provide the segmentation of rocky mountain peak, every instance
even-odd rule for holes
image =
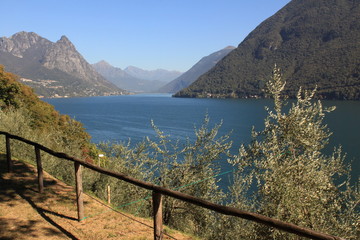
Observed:
[[[72,51],[76,51],[76,49],[72,42],[64,35],[54,44],[57,46],[62,49],[64,48],[68,48]]]
[[[232,46],[228,46],[222,49],[225,50],[232,50],[236,48],[237,47]]]
[[[62,35],[60,39],[60,40],[57,41],[57,43],[70,44],[72,44],[70,40],[64,35]]]
[[[33,32],[27,32],[23,31],[13,35],[9,38],[4,37],[0,39],[0,51],[7,52],[8,52],[12,54],[17,57],[23,58],[24,53],[29,49],[39,44],[46,45],[50,44],[51,42],[41,37],[40,36]]]
[[[97,65],[98,67],[107,68],[108,68],[113,66],[111,65],[107,62],[104,60],[102,60],[92,65]]]
[[[35,44],[41,37],[35,33],[33,32],[27,32],[23,31],[18,33],[17,33],[11,36],[10,39],[14,41],[20,42],[26,42],[31,44]]]
[[[56,43],[52,42],[32,32],[19,32],[8,38],[4,37],[0,38],[0,52],[5,53],[0,55],[0,64],[2,64],[11,71],[21,76],[41,83],[33,86],[40,87],[49,85],[49,80],[56,82],[57,86],[51,86],[45,90],[42,88],[41,92],[46,92],[50,95],[58,95],[81,96],[85,96],[109,94],[119,94],[121,90],[117,88],[105,79],[93,69],[91,65],[85,60],[72,43],[66,36],[62,36]]]

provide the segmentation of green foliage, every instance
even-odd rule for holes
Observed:
[[[140,143],[133,147],[130,147],[130,142],[126,143],[120,143],[116,144],[102,143],[97,146],[98,150],[102,154],[101,157],[99,155],[93,158],[95,164],[111,170],[117,172],[123,173],[135,178],[151,182],[154,177],[152,166],[152,160],[149,156],[143,143]],[[134,201],[140,200],[152,195],[149,191],[117,179],[101,174],[95,173],[90,170],[84,171],[84,189],[92,192],[101,199],[107,199],[107,186],[110,186],[111,190],[111,204],[116,207],[123,206],[119,209],[135,213],[141,213],[142,216],[150,216],[152,206],[150,202],[151,198],[140,201],[136,204],[128,204]]]
[[[359,190],[350,186],[349,175],[349,167],[343,164],[344,157],[340,148],[336,148],[330,156],[324,155],[321,151],[326,145],[331,134],[323,122],[325,114],[335,108],[324,109],[320,101],[312,101],[315,91],[303,91],[299,90],[296,101],[287,112],[283,112],[284,101],[281,97],[285,84],[281,79],[280,71],[275,67],[273,80],[268,83],[269,94],[274,98],[275,105],[274,110],[267,109],[268,115],[265,121],[265,127],[263,131],[252,131],[253,140],[248,146],[242,145],[239,151],[239,155],[232,161],[238,168],[240,173],[235,181],[239,186],[234,189],[234,201],[239,201],[239,193],[247,194],[254,200],[252,209],[267,216],[296,224],[301,226],[351,239],[356,239],[356,233],[359,229]],[[262,239],[297,239],[299,238],[262,226],[254,226],[252,233]]]
[[[253,141],[248,145],[241,145],[238,155],[233,156],[228,152],[232,145],[228,135],[217,137],[221,123],[211,127],[209,116],[205,117],[202,125],[194,130],[195,137],[193,141],[189,139],[182,145],[179,140],[173,140],[152,123],[157,136],[155,140],[148,138],[134,146],[130,142],[114,144],[104,143],[97,145],[91,144],[81,124],[66,116],[60,115],[49,106],[39,101],[29,89],[17,83],[13,75],[0,71],[0,80],[10,87],[4,87],[0,97],[11,101],[3,101],[0,113],[0,130],[7,131],[44,145],[56,151],[63,152],[105,168],[176,190],[217,203],[224,203],[245,210],[256,212],[291,223],[350,239],[356,239],[359,233],[360,223],[359,207],[360,199],[359,186],[349,186],[349,167],[343,165],[344,155],[337,147],[329,157],[321,152],[328,142],[331,133],[323,123],[325,113],[334,110],[323,108],[321,102],[312,100],[316,91],[298,91],[297,100],[286,113],[284,109],[286,95],[284,93],[285,86],[279,70],[275,67],[273,80],[267,84],[268,93],[274,100],[274,110],[267,108],[268,113],[263,131],[252,131]],[[163,210],[165,223],[178,229],[190,232],[208,239],[301,239],[291,235],[237,218],[220,215],[199,207],[164,196]],[[107,187],[111,187],[111,199],[113,206],[144,216],[150,216],[152,212],[151,192],[107,176],[85,169],[83,173],[84,189],[105,200]],[[74,184],[73,163],[51,157],[47,154],[42,153],[44,168],[53,175],[69,184]],[[220,171],[219,162],[227,158],[239,169],[234,174],[234,180],[227,197],[219,188],[216,176]],[[14,156],[23,159],[34,159],[34,148],[15,141],[11,141]],[[0,139],[0,147],[4,151],[4,139]],[[34,109],[41,106],[40,110]]]
[[[196,137],[194,142],[188,140],[184,146],[180,146],[178,141],[174,142],[153,124],[153,128],[157,134],[158,142],[147,139],[152,150],[152,154],[157,163],[156,171],[159,178],[156,183],[162,186],[179,191],[214,202],[219,202],[223,199],[224,195],[217,185],[217,180],[214,176],[219,173],[220,169],[218,161],[230,155],[229,150],[232,144],[229,140],[229,136],[217,137],[218,131],[221,126],[221,123],[209,129],[209,124],[210,118],[206,116],[202,125],[199,129],[195,128],[194,132]],[[214,216],[211,212],[193,205],[169,197],[165,197],[164,208],[164,222],[170,226],[179,227],[183,230],[191,231],[201,235],[203,235],[211,222],[215,221]]]
[[[55,110],[53,106],[40,100],[33,92],[32,89],[18,82],[16,76],[10,73],[5,72],[3,67],[0,67],[0,96],[1,102],[0,118],[1,122],[0,126],[0,130],[9,132],[41,144],[59,152],[65,152],[75,157],[82,158],[84,150],[90,146],[89,142],[90,138],[80,123],[65,115],[61,115]],[[47,154],[43,154],[44,164],[45,169],[55,176],[69,183],[73,184],[73,172],[69,162],[65,162],[55,158],[51,157]],[[32,160],[34,159],[34,149],[30,146],[14,140],[12,141],[13,155],[18,158]],[[3,138],[0,143],[3,150],[5,150]]]
[[[19,104],[15,96],[19,93],[20,89],[20,88],[19,84],[15,81],[15,75],[8,73],[4,71],[4,67],[0,64],[0,108],[11,106],[11,105],[16,106]]]
[[[130,143],[109,144],[105,143],[99,144],[98,148],[106,157],[102,160],[96,160],[97,164],[105,164],[105,168],[124,173],[136,178],[151,182],[175,190],[183,192],[215,202],[223,201],[224,195],[217,185],[218,180],[214,177],[220,170],[218,161],[229,155],[231,144],[228,140],[229,136],[217,137],[220,124],[209,129],[209,117],[206,116],[202,125],[199,129],[195,128],[194,132],[196,137],[194,142],[188,140],[184,145],[180,145],[178,140],[172,140],[152,123],[157,136],[155,141],[148,138],[132,147]],[[100,197],[106,200],[106,187],[111,185],[112,193],[112,201],[114,206],[119,206],[146,198],[138,203],[127,205],[121,208],[148,217],[152,212],[151,193],[124,182],[102,175],[96,177],[89,175],[84,182],[86,189],[90,190]],[[163,205],[164,223],[172,227],[199,235],[204,237],[207,230],[216,219],[214,214],[202,208],[165,196]]]
[[[11,73],[5,72],[4,68],[0,65],[0,104],[1,110],[5,112],[11,109],[20,109],[28,118],[30,127],[34,130],[37,130],[46,132],[50,129],[56,128],[55,129],[64,133],[63,135],[75,139],[83,139],[83,144],[89,143],[90,136],[85,131],[80,123],[72,119],[68,116],[59,114],[54,108],[53,106],[41,100],[36,96],[31,88],[22,84],[17,81],[17,76]]]

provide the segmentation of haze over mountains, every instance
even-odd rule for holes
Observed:
[[[61,39],[54,43],[32,32],[19,32],[8,38],[4,37],[0,38],[0,64],[4,65],[7,71],[12,72],[20,76],[22,81],[26,84],[34,88],[37,94],[47,97],[68,96],[70,97],[79,96],[117,95],[126,93],[108,81],[95,71],[87,61],[85,60],[66,36],[62,36]]]
[[[217,65],[187,88],[180,91],[174,96],[185,97],[264,97],[264,84],[271,76],[272,70],[275,64],[282,69],[283,77],[287,82],[286,91],[291,96],[295,96],[300,86],[307,89],[318,87],[318,94],[319,98],[336,99],[360,99],[360,1],[348,0],[293,0],[274,15],[262,23],[245,38],[236,49],[217,63]]]
[[[96,71],[106,78],[108,80],[117,86],[126,90],[136,92],[151,92],[170,93],[174,93],[188,86],[196,80],[200,76],[212,68],[220,60],[236,47],[229,46],[228,47],[204,57],[191,68],[183,74],[177,71],[170,71],[161,69],[150,71],[145,70],[132,66],[128,67],[123,70],[112,66],[108,63],[104,61],[101,61],[93,65]]]
[[[228,47],[204,57],[191,68],[183,74],[174,80],[159,89],[159,92],[172,93],[174,93],[188,86],[195,81],[203,74],[210,70],[211,68],[215,66],[218,61],[219,61],[233,50],[236,48],[232,46],[228,46]]]
[[[171,71],[163,69],[149,70],[144,70],[140,68],[132,66],[128,66],[128,67],[124,69],[125,72],[137,78],[147,80],[152,80],[159,81],[167,83],[173,80],[182,74],[182,72],[176,71]]]
[[[181,72],[175,71],[170,71],[162,69],[152,70],[145,70],[132,66],[127,67],[123,70],[120,68],[115,67],[103,60],[99,62],[92,65],[96,71],[108,80],[113,83],[117,86],[123,89],[134,92],[157,92],[158,89],[182,74]]]

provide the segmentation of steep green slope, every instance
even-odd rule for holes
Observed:
[[[318,87],[318,94],[320,98],[335,99],[360,99],[360,1],[356,0],[293,0],[273,16],[266,20],[250,33],[242,43],[212,69],[187,88],[179,92],[174,96],[181,97],[264,97],[263,89],[264,81],[268,79],[275,64],[281,68],[284,78],[287,82],[286,93],[291,96],[295,95],[299,87],[308,88]]]
[[[17,81],[18,77],[11,73],[5,71],[3,66],[0,64],[0,112],[6,113],[12,110],[19,110],[19,113],[28,119],[29,126],[21,126],[24,132],[28,130],[27,127],[30,127],[32,131],[39,133],[45,133],[52,131],[56,131],[69,141],[72,139],[81,142],[82,147],[90,144],[90,137],[83,127],[81,123],[74,120],[68,116],[59,114],[54,108],[53,106],[39,99],[30,87],[23,84]],[[13,129],[2,129],[10,132]],[[13,119],[14,126],[17,119]],[[1,123],[0,128],[3,128],[3,123]]]

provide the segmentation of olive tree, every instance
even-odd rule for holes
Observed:
[[[167,188],[179,191],[214,202],[219,202],[223,200],[224,195],[217,183],[220,180],[215,177],[220,171],[219,160],[223,159],[230,155],[229,150],[233,144],[229,139],[229,134],[218,137],[218,132],[222,124],[216,124],[213,128],[209,127],[210,118],[205,116],[203,123],[199,128],[195,127],[194,131],[195,137],[193,141],[189,139],[184,143],[172,139],[153,124],[153,127],[157,136],[157,140],[147,139],[150,149],[154,158],[157,162],[156,173],[158,177],[156,183]],[[165,197],[163,213],[164,215],[164,223],[182,230],[189,231],[201,236],[206,235],[206,231],[209,231],[209,226],[216,220],[214,214],[210,211],[194,205],[174,199],[170,197]]]
[[[283,93],[284,88],[286,83],[282,80],[280,70],[275,66],[272,80],[267,83],[268,94],[274,99],[274,109],[266,108],[268,114],[264,122],[266,127],[261,131],[252,130],[252,140],[250,144],[241,146],[237,157],[229,161],[238,167],[239,172],[234,180],[237,186],[233,186],[233,202],[244,200],[238,198],[246,194],[248,201],[253,200],[252,204],[248,204],[253,210],[270,217],[293,223],[301,226],[351,239],[356,239],[359,229],[359,192],[357,188],[350,185],[350,167],[343,164],[345,156],[341,151],[341,147],[335,148],[331,155],[325,155],[322,150],[328,144],[331,133],[323,121],[326,113],[333,111],[336,108],[324,108],[321,102],[313,100],[316,90],[306,91],[299,90],[296,100],[286,112],[284,107],[286,98]],[[263,226],[254,225],[253,229],[248,233],[255,235],[255,239],[299,239],[298,237]]]

